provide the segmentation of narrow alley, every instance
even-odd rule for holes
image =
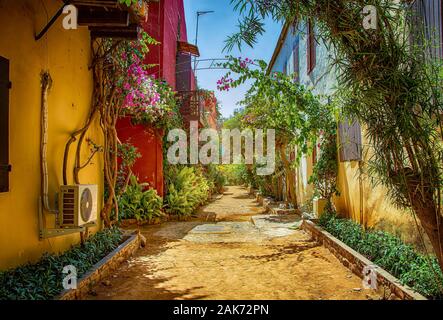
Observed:
[[[93,289],[87,299],[217,299],[237,299],[256,300],[298,299],[309,300],[332,299],[378,299],[379,297],[368,291],[362,290],[362,282],[339,262],[327,249],[310,240],[310,236],[296,227],[301,223],[295,221],[288,223],[273,223],[253,198],[249,197],[246,189],[239,187],[230,187],[224,195],[199,211],[199,218],[188,222],[172,222],[157,226],[147,226],[142,229],[142,233],[147,239],[147,246],[137,252],[136,256],[122,265],[116,273]]]

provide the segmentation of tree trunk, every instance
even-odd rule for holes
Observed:
[[[279,150],[282,161],[284,166],[286,179],[286,191],[288,200],[294,207],[294,209],[299,209],[297,196],[295,188],[295,183],[296,179],[295,175],[295,171],[292,167],[291,169],[291,164],[288,158],[286,153],[287,151],[287,144],[284,143],[279,145]]]
[[[416,193],[412,194],[413,200],[413,209],[419,219],[421,224],[431,243],[438,260],[440,268],[443,272],[443,255],[442,251],[443,237],[443,229],[442,218],[437,211],[432,200],[432,194],[427,194],[427,198],[431,198],[427,201],[423,201],[423,196]]]

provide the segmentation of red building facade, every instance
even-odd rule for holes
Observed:
[[[187,45],[187,31],[183,0],[160,0],[156,2],[150,2],[147,21],[143,25],[143,29],[161,44],[151,46],[145,60],[145,65],[154,65],[148,71],[154,77],[165,81],[177,91],[191,91],[196,89],[195,78],[192,69],[192,58],[190,52],[183,51],[183,44]],[[155,188],[160,196],[164,196],[163,155],[162,143],[164,134],[161,130],[141,125],[132,125],[129,119],[121,119],[117,124],[118,138],[124,143],[128,142],[136,147],[141,156],[134,165],[133,171],[141,183],[149,183],[151,188]]]
[[[160,0],[156,2],[150,2],[147,21],[142,24],[144,30],[152,37],[158,41],[159,45],[150,46],[150,50],[145,59],[145,64],[154,66],[148,70],[153,77],[166,81],[171,87],[177,91],[180,99],[180,110],[186,122],[198,120],[200,127],[207,126],[217,129],[217,114],[216,107],[217,101],[213,93],[197,89],[196,81],[192,67],[192,57],[199,55],[198,48],[188,43],[186,21],[183,0]],[[163,131],[142,125],[132,125],[129,119],[121,119],[117,125],[119,139],[125,143],[130,143],[136,147],[141,156],[134,165],[133,172],[141,183],[149,183],[150,188],[155,188],[160,196],[164,196],[163,157]]]

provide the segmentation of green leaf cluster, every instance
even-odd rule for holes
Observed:
[[[145,190],[148,185],[138,183],[136,177],[132,175],[131,181],[124,193],[118,197],[119,213],[121,219],[135,219],[140,222],[144,222],[159,217],[163,216],[162,208],[163,204],[163,200],[157,193],[156,189],[151,189]]]
[[[137,5],[138,4],[138,0],[119,0],[120,5],[121,4],[125,4],[128,8],[129,7],[133,5]]]
[[[207,202],[210,196],[211,185],[200,170],[193,167],[174,168],[174,167],[169,170],[167,177],[168,189],[168,193],[165,199],[165,208],[166,212],[172,215],[187,216],[192,215],[197,208]]]
[[[233,74],[239,76],[229,85],[234,88],[240,86],[249,80],[253,81],[243,101],[239,102],[246,108],[241,114],[243,118],[243,127],[265,129],[275,129],[278,142],[297,147],[297,162],[305,154],[310,153],[318,138],[319,131],[328,129],[335,124],[333,104],[323,104],[320,97],[313,94],[311,90],[295,82],[293,75],[288,75],[278,72],[270,74],[267,71],[267,63],[261,60],[256,60],[245,67],[244,61],[240,58],[236,58],[231,56],[223,66],[230,70],[224,78],[228,78]]]

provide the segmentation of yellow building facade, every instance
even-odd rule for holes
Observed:
[[[10,67],[9,78],[12,84],[9,94],[9,161],[12,167],[8,192],[0,193],[0,271],[37,260],[45,253],[59,253],[80,242],[80,233],[39,240],[39,199],[41,195],[40,150],[42,89],[41,84],[41,71],[49,71],[53,81],[48,98],[48,150],[47,155],[49,178],[49,195],[51,207],[56,207],[56,195],[63,182],[62,175],[63,159],[65,146],[71,134],[85,125],[91,105],[93,83],[92,72],[88,70],[91,60],[91,41],[88,29],[80,27],[76,30],[65,30],[62,24],[63,16],[59,17],[42,39],[35,41],[35,35],[40,31],[63,4],[62,0],[39,1],[31,0],[0,0],[0,56],[9,60]],[[81,184],[98,184],[98,212],[102,208],[103,182],[103,161],[100,153],[80,174]],[[98,145],[104,144],[98,119],[91,127],[86,137]],[[68,184],[74,184],[72,176],[76,143],[71,148],[68,164]],[[43,217],[47,228],[55,228],[55,214],[44,212]],[[83,145],[82,158],[85,162],[90,154],[87,142]],[[93,227],[91,231],[96,231],[98,227]]]
[[[388,190],[384,187],[375,183],[367,173],[367,163],[369,160],[371,150],[365,137],[365,131],[363,128],[362,137],[362,143],[363,149],[361,161],[339,162],[338,179],[338,188],[340,195],[333,200],[339,214],[345,218],[349,218],[359,223],[364,226],[386,231],[397,236],[401,237],[404,241],[418,245],[422,244],[417,225],[412,213],[398,208],[394,205],[388,195]]]

